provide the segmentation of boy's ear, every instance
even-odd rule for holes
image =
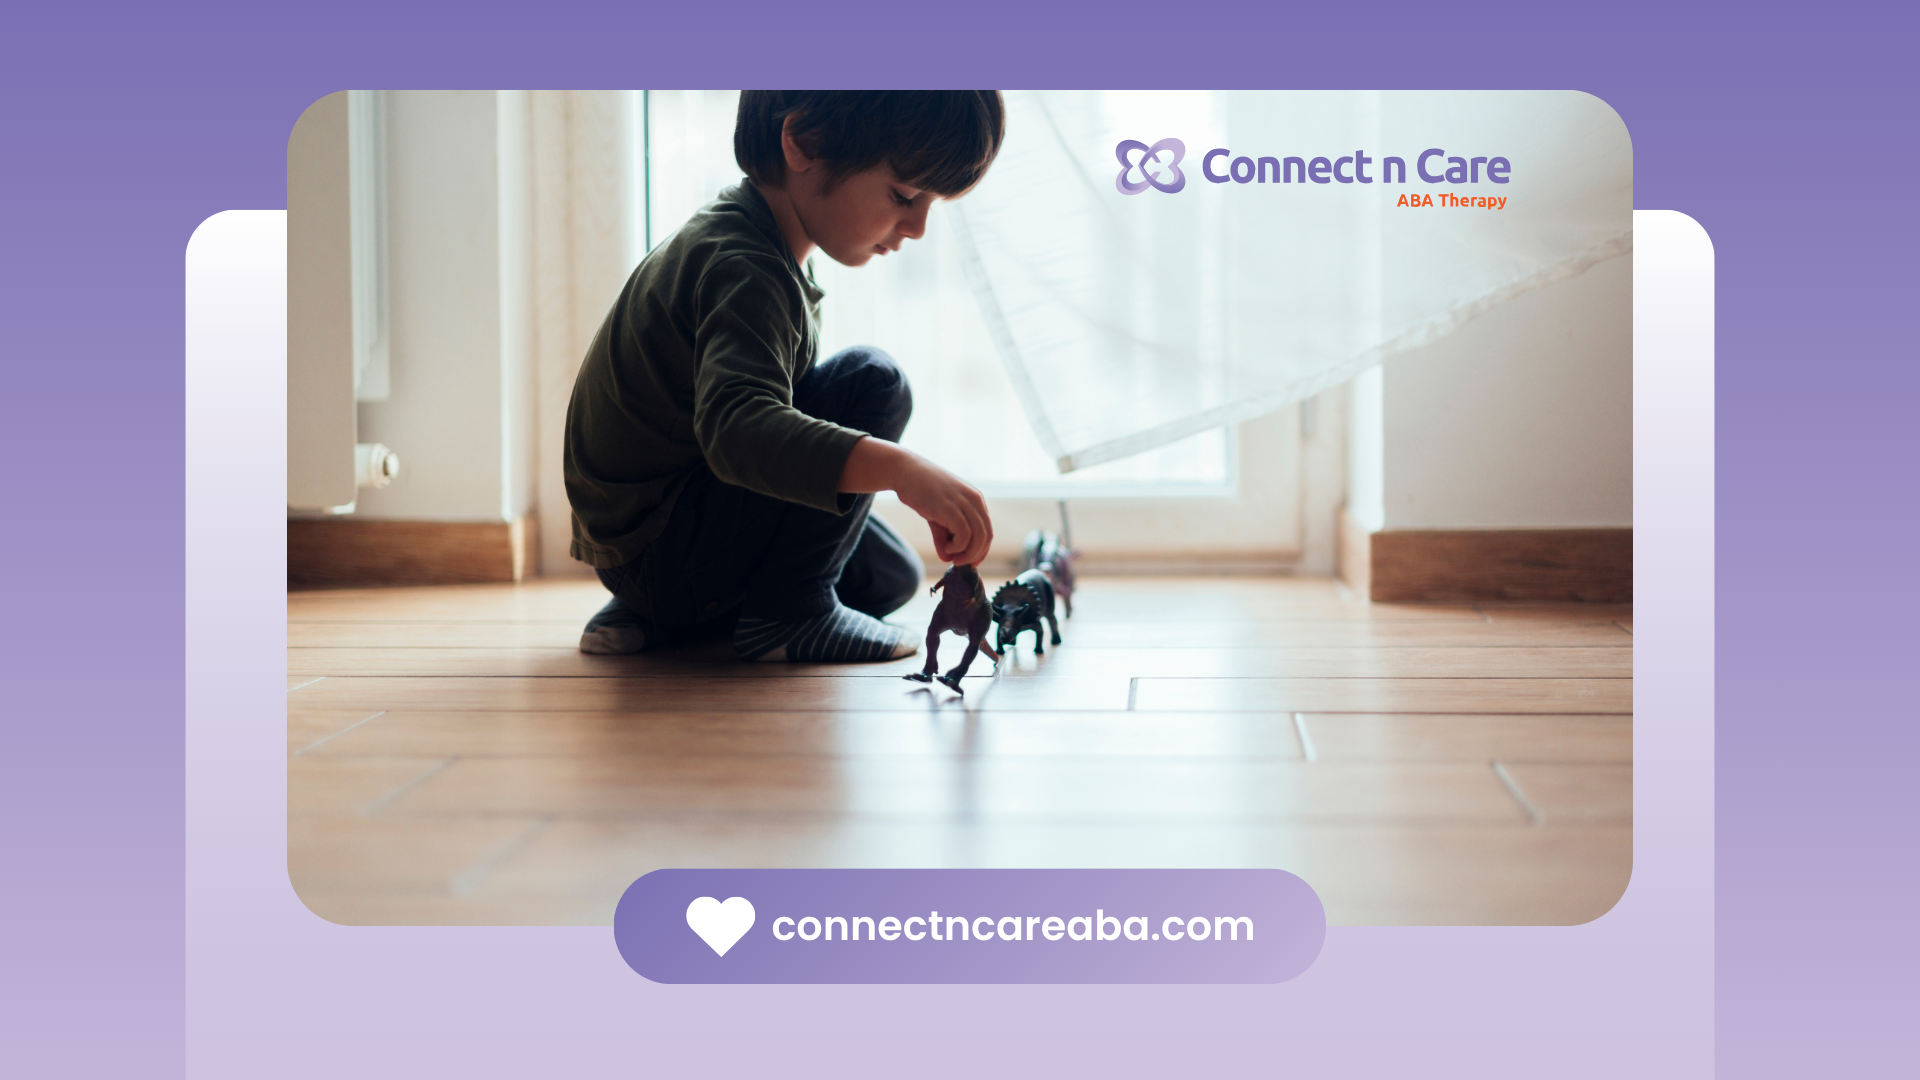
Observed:
[[[783,120],[781,142],[786,170],[789,175],[804,173],[811,169],[815,161],[793,135],[793,118],[791,114]]]

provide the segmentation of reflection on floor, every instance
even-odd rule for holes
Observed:
[[[1579,923],[1603,914],[1624,891],[1631,864],[1631,609],[1623,606],[1368,605],[1329,580],[1278,578],[1084,580],[1061,645],[1036,658],[1030,634],[1000,668],[977,661],[964,699],[900,679],[921,657],[877,665],[738,664],[722,644],[626,658],[584,656],[573,648],[583,623],[605,598],[596,582],[294,593],[289,595],[289,864],[298,893],[317,913],[340,923],[609,923],[620,893],[639,875],[659,867],[1280,867],[1302,875],[1322,896],[1333,924]],[[931,607],[924,596],[893,621],[922,628]]]

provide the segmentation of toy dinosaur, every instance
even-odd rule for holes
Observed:
[[[1024,540],[1021,567],[1023,571],[1038,570],[1045,574],[1057,595],[1067,617],[1071,619],[1074,584],[1072,565],[1074,554],[1069,546],[1052,533],[1042,530],[1033,530]],[[1054,643],[1059,644],[1057,632]]]
[[[982,583],[974,566],[956,565],[947,570],[941,579],[929,591],[943,594],[930,622],[926,639],[926,662],[923,671],[903,676],[910,681],[929,682],[935,677],[939,639],[945,631],[960,634],[967,640],[967,648],[958,665],[937,679],[957,693],[964,694],[959,682],[966,674],[977,653],[983,651],[998,663],[1001,654],[987,644],[986,634],[992,615]]]
[[[1042,619],[1051,633],[1051,644],[1058,645],[1062,642],[1054,612],[1055,588],[1045,571],[1036,568],[1026,570],[997,590],[992,599],[992,615],[998,630],[996,646],[1004,652],[1016,644],[1019,634],[1031,628],[1036,634],[1036,655],[1044,654],[1046,642],[1042,633]]]

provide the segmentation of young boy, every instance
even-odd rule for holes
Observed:
[[[866,347],[817,359],[820,297],[807,260],[814,250],[857,267],[923,235],[932,200],[962,195],[982,178],[1002,143],[1005,117],[998,92],[866,92],[746,91],[741,96],[734,139],[736,159],[748,178],[722,193],[640,263],[593,342],[576,382],[567,417],[564,473],[573,515],[572,556],[593,566],[614,597],[587,625],[579,648],[589,653],[631,653],[693,635],[731,631],[736,652],[747,660],[859,661],[892,659],[918,651],[913,635],[878,620],[915,595],[925,571],[910,547],[869,511],[873,493],[889,489],[928,522],[941,559],[971,566],[985,557],[993,534],[982,495],[954,474],[896,444],[912,410],[908,383],[889,355]]]

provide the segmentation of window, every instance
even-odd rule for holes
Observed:
[[[821,255],[812,260],[816,278],[829,297],[823,305],[823,355],[852,344],[871,344],[894,354],[913,382],[917,409],[903,443],[954,469],[982,488],[993,502],[998,546],[1014,550],[1028,527],[1059,527],[1053,500],[1072,499],[1075,543],[1094,552],[1160,557],[1236,552],[1266,565],[1291,562],[1304,546],[1298,476],[1302,463],[1296,409],[1231,429],[1213,429],[1152,451],[1061,475],[1032,432],[962,269],[950,204],[935,204],[925,238],[861,269],[846,268]],[[736,91],[648,91],[641,111],[648,198],[641,244],[650,250],[721,189],[741,179],[731,151]],[[1141,116],[1192,117],[1195,109],[1221,106],[1185,95],[1090,92],[1072,102],[1077,107]],[[1196,301],[1179,313],[1200,328],[1224,324]],[[1170,256],[1205,259],[1184,236],[1162,240]],[[1126,296],[1126,266],[1114,266],[1113,293]],[[911,525],[911,512],[882,505],[882,514]],[[1259,466],[1243,476],[1243,461]]]

